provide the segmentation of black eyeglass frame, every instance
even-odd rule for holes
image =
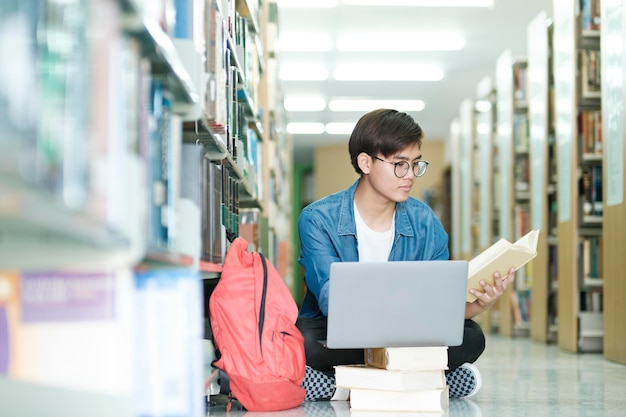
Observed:
[[[401,161],[397,162],[387,161],[376,156],[370,155],[374,159],[390,164],[394,165],[394,175],[398,178],[403,178],[409,171],[409,167],[412,165],[407,161]],[[418,160],[413,163],[413,173],[415,177],[420,177],[424,175],[428,168],[429,162],[424,160]],[[398,175],[398,170],[400,166],[403,171],[402,175]],[[423,169],[420,173],[421,167],[423,167]],[[415,171],[417,166],[417,172]]]

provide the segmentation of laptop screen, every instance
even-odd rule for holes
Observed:
[[[327,347],[332,348],[402,347],[415,346],[454,346],[462,344],[467,286],[468,261],[442,261],[351,262],[331,263],[330,272]]]

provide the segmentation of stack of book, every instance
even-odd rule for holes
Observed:
[[[402,412],[402,416],[409,416],[413,413],[442,413],[448,408],[448,389],[446,384],[445,371],[448,365],[447,346],[429,347],[365,348],[365,365],[344,365],[335,367],[336,386],[350,389],[350,402],[351,416],[387,415],[391,412]]]

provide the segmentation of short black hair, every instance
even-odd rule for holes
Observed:
[[[421,148],[424,133],[420,125],[408,114],[391,109],[378,109],[367,113],[359,119],[349,139],[349,151],[352,165],[357,173],[361,176],[362,172],[357,161],[358,155],[364,152],[369,155],[376,156],[380,154],[386,157],[390,156],[412,145],[416,144]]]

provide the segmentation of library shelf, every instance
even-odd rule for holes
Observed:
[[[0,188],[2,192],[0,199],[0,262],[2,269],[50,269],[70,266],[123,265],[141,258],[139,251],[133,251],[130,236],[107,225],[103,220],[83,211],[76,210],[66,205],[56,197],[36,186],[29,184],[13,176],[0,174]]]

